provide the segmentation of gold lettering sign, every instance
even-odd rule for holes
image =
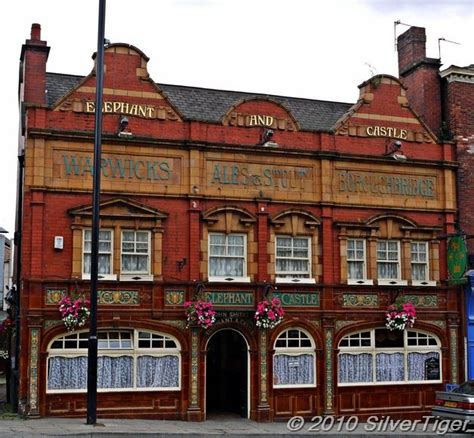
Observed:
[[[246,125],[249,126],[261,126],[272,127],[272,126],[274,122],[274,117],[269,115],[250,115],[248,116],[247,117],[247,121]]]
[[[401,139],[406,140],[407,138],[408,131],[404,129],[394,128],[395,127],[375,126],[367,126],[366,129],[366,135],[373,137],[387,137]]]
[[[142,104],[131,104],[126,102],[110,101],[104,101],[102,107],[102,112],[106,114],[124,114],[143,118],[147,118],[152,119],[157,117],[155,107],[150,105]],[[89,101],[85,101],[85,113],[95,113],[95,102]]]
[[[266,127],[274,129],[289,131],[296,131],[297,127],[291,118],[279,117],[263,114],[250,114],[231,112],[224,120],[225,125],[244,127]]]

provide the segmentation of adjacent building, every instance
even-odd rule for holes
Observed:
[[[379,74],[361,84],[358,102],[346,103],[162,84],[149,77],[146,54],[130,44],[109,44],[105,49],[104,105],[95,109],[95,68],[86,77],[47,72],[48,47],[36,23],[21,50],[20,100],[22,113],[20,152],[24,175],[19,194],[21,328],[20,332],[19,395],[21,409],[29,416],[85,416],[86,408],[87,327],[68,332],[60,318],[58,303],[63,296],[88,296],[90,283],[94,111],[103,110],[98,326],[99,330],[98,415],[104,417],[136,417],[203,420],[220,409],[259,421],[272,421],[298,415],[385,415],[415,417],[430,413],[435,391],[460,380],[463,363],[462,295],[456,285],[448,285],[445,235],[456,232],[456,146],[444,140],[412,109],[406,87],[395,77]],[[212,302],[217,312],[217,322],[207,330],[186,327],[183,302],[199,297]],[[267,296],[279,297],[285,310],[284,321],[272,330],[255,327],[254,315],[258,303]],[[411,329],[388,331],[385,326],[385,313],[389,305],[400,300],[415,304],[418,319]]]
[[[426,57],[426,36],[425,29],[420,27],[412,27],[398,38],[399,74],[402,81],[407,87],[407,93],[410,103],[417,113],[438,136],[455,144],[456,148],[457,174],[457,197],[459,214],[456,220],[455,232],[444,238],[453,238],[465,248],[467,260],[460,259],[460,269],[457,273],[453,272],[454,280],[459,280],[461,276],[467,283],[465,289],[465,311],[463,317],[467,349],[467,365],[464,378],[474,379],[474,294],[472,288],[474,281],[473,273],[474,263],[474,199],[471,192],[474,181],[474,174],[472,170],[474,163],[474,64],[462,67],[453,65],[446,68],[442,67],[441,60]]]

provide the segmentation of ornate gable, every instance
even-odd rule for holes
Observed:
[[[113,116],[117,118],[121,116],[155,120],[181,121],[182,117],[178,110],[171,104],[162,91],[150,77],[147,68],[148,57],[136,47],[127,44],[117,43],[106,47],[104,55],[104,65],[103,112],[104,116]],[[53,111],[71,111],[75,113],[95,114],[96,79],[95,68],[83,80],[53,106]]]
[[[437,143],[436,137],[424,123],[409,105],[406,95],[406,89],[397,78],[386,75],[377,75],[360,85],[360,94],[358,102],[335,124],[334,130],[337,135],[345,135],[361,137],[375,137],[401,140],[406,142],[429,143]]]

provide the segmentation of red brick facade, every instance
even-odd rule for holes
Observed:
[[[437,114],[423,122],[411,108],[405,88],[397,78],[381,74],[360,85],[360,99],[353,105],[156,84],[146,69],[148,58],[134,46],[115,44],[105,48],[105,64],[102,157],[101,227],[107,231],[101,239],[109,244],[99,300],[98,330],[131,336],[133,343],[149,333],[167,336],[178,346],[179,368],[177,389],[139,387],[140,346],[117,348],[112,357],[133,357],[132,384],[98,393],[98,416],[205,420],[221,399],[228,409],[261,422],[301,415],[309,417],[321,414],[419,416],[429,413],[435,391],[460,378],[463,362],[460,298],[457,287],[447,285],[446,242],[437,236],[454,231],[456,214],[455,149],[451,143],[441,143],[434,134]],[[61,295],[87,295],[89,284],[85,267],[87,231],[90,227],[94,114],[91,107],[95,94],[95,72],[83,78],[46,73],[47,48],[37,25],[22,50],[25,113],[24,138],[25,170],[22,229],[20,398],[27,415],[85,416],[86,396],[79,385],[68,391],[53,379],[55,366],[69,368],[64,357],[76,357],[66,348],[55,350],[67,333],[57,310]],[[366,377],[342,377],[352,357],[347,335],[368,336],[357,352],[376,359],[414,361],[406,333],[392,335],[384,329],[386,308],[399,297],[406,297],[417,306],[416,333],[429,338],[441,371],[437,377],[410,377],[417,366],[402,365],[401,376],[379,377],[380,366],[365,365]],[[185,328],[184,300],[192,300],[200,284],[218,310],[217,323],[207,331]],[[257,328],[253,317],[257,304],[270,290],[281,299],[286,312],[282,323],[270,330]],[[149,238],[145,245],[147,269],[132,275],[126,266],[125,233]],[[422,263],[423,279],[415,275],[418,250],[429,260]],[[238,386],[222,386],[210,379],[215,375],[225,381],[242,379]],[[241,396],[241,404],[236,408],[226,396],[225,390]],[[240,375],[225,358],[232,353],[241,369]],[[350,246],[359,244],[361,255],[351,260]],[[55,236],[63,237],[64,248],[54,248]],[[129,119],[125,130],[119,130],[122,117]],[[163,352],[150,353],[159,363]],[[232,261],[223,262],[222,247]],[[384,274],[384,263],[390,264],[391,274]],[[274,135],[261,140],[270,127]],[[217,368],[221,358],[227,368]],[[384,260],[382,253],[397,257]]]

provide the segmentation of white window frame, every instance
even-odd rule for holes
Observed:
[[[247,239],[247,235],[244,233],[233,233],[217,232],[213,232],[208,234],[208,282],[250,282],[250,278],[247,274],[247,254],[248,250]],[[242,258],[243,262],[243,276],[239,277],[228,276],[211,276],[210,269],[211,269],[211,265],[210,261],[211,257],[229,257],[236,258],[241,256],[227,256],[228,248],[228,236],[243,236],[243,245],[244,249]],[[222,256],[217,256],[211,255],[211,235],[220,235],[225,236],[225,248],[226,254]]]
[[[296,283],[301,284],[314,284],[315,280],[312,276],[312,240],[310,236],[297,236],[285,235],[275,235],[275,277],[276,283],[288,283],[292,284]],[[292,255],[288,257],[278,257],[278,237],[283,238],[291,238],[291,250],[293,254],[295,248],[293,244],[295,238],[299,239],[303,239],[307,240],[308,244],[308,256],[304,258],[295,257]],[[281,259],[302,260],[307,260],[308,264],[308,269],[307,273],[300,273],[303,274],[307,274],[307,277],[289,277],[291,274],[291,272],[279,273],[277,270],[277,259]],[[297,272],[294,272],[295,275],[301,275]]]
[[[127,229],[121,229],[120,237],[121,235],[120,244],[120,281],[153,281],[153,276],[151,273],[151,253],[152,255],[151,246],[151,232],[148,230],[139,230]],[[123,271],[123,259],[122,259],[124,255],[146,255],[143,253],[133,252],[124,252],[123,249],[124,232],[134,232],[134,240],[135,246],[137,242],[136,237],[136,233],[147,233],[147,244],[148,248],[147,257],[147,270],[142,272],[143,271]]]
[[[311,355],[313,359],[313,376],[314,382],[305,384],[286,384],[282,385],[273,383],[273,388],[279,389],[280,388],[312,388],[317,386],[316,363],[315,343],[312,336],[307,331],[297,327],[293,327],[285,330],[279,334],[274,343],[274,352],[272,360],[272,364],[273,364],[275,357],[279,355],[293,356],[295,357],[305,355]],[[301,339],[309,339],[311,346],[309,347],[277,347],[277,343],[286,333],[286,340],[290,339],[293,340],[296,338],[288,338],[288,332],[296,330],[306,335],[306,338],[301,338],[301,334],[298,338],[301,344]],[[274,373],[272,365],[272,375]]]
[[[429,260],[430,252],[429,243],[426,241],[411,241],[410,246],[411,264],[412,280],[411,282],[413,286],[436,286],[436,281],[430,280],[430,267]],[[412,245],[417,245],[417,248],[421,245],[425,246],[426,259],[425,263],[418,260],[414,262],[413,255],[414,253]],[[413,280],[413,265],[425,265],[425,270],[426,274],[425,279],[421,280]],[[416,254],[419,254],[419,250],[417,249]]]
[[[395,385],[418,384],[436,384],[442,382],[443,374],[442,364],[443,360],[441,348],[441,343],[438,337],[431,333],[419,330],[404,330],[403,336],[404,344],[404,348],[375,348],[375,329],[370,329],[349,333],[340,340],[338,347],[337,376],[338,386],[342,387],[349,386]],[[353,355],[368,354],[372,355],[372,381],[349,383],[351,382],[340,382],[339,375],[339,356],[343,354],[349,354]],[[440,379],[436,380],[408,380],[408,357],[409,353],[429,353],[431,352],[439,354]],[[404,357],[404,381],[376,381],[376,356],[380,353],[390,354],[395,353],[403,353]],[[370,346],[341,346],[342,341],[351,337],[356,340],[355,335],[370,331]],[[412,339],[424,339],[429,338],[436,340],[436,345],[408,345],[408,333],[417,333]]]
[[[110,258],[110,274],[98,274],[99,280],[115,280],[118,278],[114,273],[114,268],[113,264],[114,258],[114,230],[109,228],[103,228],[98,231],[107,231],[111,233],[111,240],[110,238],[111,248],[110,253],[99,252],[99,256],[102,254],[109,254]],[[82,279],[86,280],[90,280],[92,274],[88,273],[85,273],[85,253],[86,255],[85,246],[85,242],[86,232],[90,230],[91,236],[91,245],[92,243],[92,229],[88,228],[82,229],[82,252],[81,256],[82,272]],[[87,252],[87,254],[91,254],[91,252]]]
[[[98,348],[98,356],[107,356],[112,357],[127,356],[132,357],[133,362],[132,379],[132,386],[124,388],[97,388],[98,392],[125,392],[176,391],[181,391],[182,369],[181,347],[178,340],[172,336],[166,333],[138,329],[132,330],[118,329],[114,330],[101,331],[98,333],[123,332],[130,333],[132,344],[131,348],[120,348],[116,349],[108,348]],[[178,357],[178,386],[174,387],[137,387],[137,369],[138,357],[143,356],[161,357],[170,355]],[[87,357],[88,352],[88,348],[66,348],[58,349],[52,348],[53,343],[73,334],[77,334],[78,340],[81,333],[88,333],[84,331],[69,333],[63,334],[55,338],[49,343],[48,348],[46,384],[46,393],[51,394],[74,393],[83,393],[87,392],[87,388],[75,389],[49,389],[48,384],[49,362],[52,357]],[[175,343],[176,348],[147,348],[139,347],[139,332],[146,332],[152,335],[162,336],[166,339],[171,340]]]
[[[347,284],[352,285],[361,285],[359,284],[368,285],[373,285],[373,280],[367,278],[367,244],[366,239],[358,238],[348,238],[346,242],[346,246],[347,270]],[[355,259],[357,258],[351,259],[349,257],[349,241],[356,242],[363,242],[363,259]],[[363,262],[363,279],[355,279],[349,278],[350,273],[349,264],[352,262]],[[355,248],[354,251],[358,251]]]
[[[376,258],[377,280],[377,285],[394,286],[406,285],[408,284],[407,280],[402,280],[401,277],[402,273],[401,254],[401,246],[399,240],[387,239],[379,239],[376,244]],[[384,241],[387,245],[392,242],[395,242],[397,245],[397,260],[381,259],[378,258],[379,248],[378,244]],[[379,278],[379,263],[392,264],[397,263],[397,278]],[[388,247],[385,251],[386,255],[389,253]]]

